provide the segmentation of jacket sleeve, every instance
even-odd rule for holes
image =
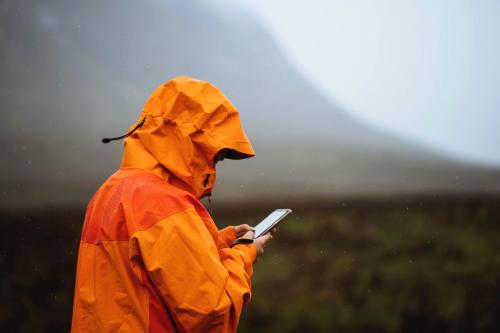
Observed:
[[[219,230],[218,234],[219,242],[221,247],[230,247],[231,245],[236,239],[235,229],[234,226],[229,226],[225,228],[220,230]]]
[[[135,232],[131,239],[138,247],[145,267],[160,296],[171,312],[178,328],[183,332],[236,332],[237,327],[242,310],[251,298],[251,284],[252,266],[256,256],[255,245],[236,245],[235,247],[218,249],[212,237],[194,208],[189,208],[181,212],[162,220],[145,230]]]

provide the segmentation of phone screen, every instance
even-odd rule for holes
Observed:
[[[263,235],[269,231],[279,222],[287,215],[293,211],[290,209],[276,209],[255,227],[255,231],[254,238],[257,238]]]

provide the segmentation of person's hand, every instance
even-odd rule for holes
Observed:
[[[239,238],[243,236],[248,232],[250,231],[254,232],[254,228],[247,224],[241,224],[243,225],[234,226],[234,230],[235,232],[236,238]],[[251,237],[243,237],[245,238],[249,238]],[[252,233],[252,237],[250,238],[253,238],[253,234]]]
[[[254,240],[254,244],[256,248],[258,257],[264,253],[264,251],[267,242],[272,239],[275,233],[277,232],[278,228],[276,227],[264,235]]]

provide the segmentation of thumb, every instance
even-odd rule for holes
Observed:
[[[242,237],[244,238],[248,238],[253,239],[254,235],[254,232],[251,230],[247,231],[246,233],[244,233]]]
[[[250,226],[247,224],[243,224],[241,225],[235,226],[235,231],[237,235],[241,235],[249,231],[254,231],[254,228]]]
[[[254,228],[247,224],[243,224],[242,226],[241,224],[241,228],[246,231],[253,231],[254,229]]]

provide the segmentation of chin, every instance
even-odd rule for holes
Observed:
[[[209,190],[205,192],[201,195],[200,199],[205,198],[203,197],[208,197],[212,195],[212,191],[210,190]]]

